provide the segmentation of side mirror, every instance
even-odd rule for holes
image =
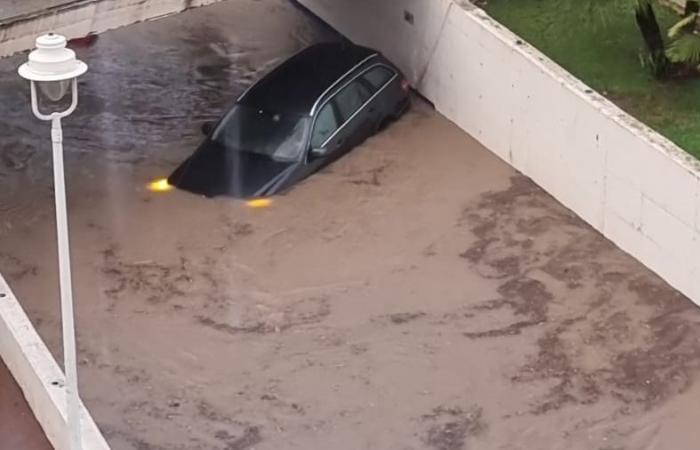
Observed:
[[[206,136],[208,136],[213,130],[214,126],[214,122],[209,121],[202,123],[201,129],[202,133]]]
[[[321,158],[326,156],[328,151],[327,148],[312,148],[310,151],[310,156],[313,158]]]

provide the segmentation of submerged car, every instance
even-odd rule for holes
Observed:
[[[182,189],[210,197],[224,195],[245,198],[263,197],[281,192],[343,155],[391,121],[399,118],[409,105],[409,84],[397,68],[379,53],[370,49],[343,42],[318,44],[307,48],[289,59],[249,88],[217,123],[207,122],[201,127],[206,138],[192,156],[180,165],[168,179],[168,183]]]

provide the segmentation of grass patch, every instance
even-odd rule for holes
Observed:
[[[659,132],[700,160],[700,79],[657,81],[639,64],[639,51],[644,45],[634,19],[632,2],[618,2],[620,6],[610,7],[605,16],[605,22],[584,19],[586,8],[573,8],[578,3],[559,0],[489,0],[484,9],[494,18],[530,43],[584,82],[610,99],[624,110]],[[679,19],[679,15],[667,8],[656,4],[655,10],[663,32]]]

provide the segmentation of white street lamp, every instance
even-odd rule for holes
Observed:
[[[66,39],[61,35],[50,33],[36,38],[36,49],[29,54],[28,62],[19,67],[18,72],[20,76],[30,81],[32,110],[36,118],[52,122],[51,135],[53,146],[53,162],[59,266],[60,289],[66,400],[66,417],[68,432],[68,448],[75,450],[81,449],[80,422],[80,402],[78,392],[73,305],[64,173],[61,119],[71,114],[77,106],[77,77],[87,72],[87,65],[76,59],[75,53],[66,47]],[[64,111],[54,111],[44,114],[40,111],[36,85],[50,101],[56,102],[62,99],[70,88],[72,92],[71,105]]]

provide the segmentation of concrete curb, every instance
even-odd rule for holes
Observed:
[[[57,363],[39,336],[3,277],[0,274],[0,355],[20,387],[30,407],[52,446],[57,450],[68,450],[65,420],[66,405],[64,386],[64,375]],[[81,428],[83,450],[109,450],[109,446],[85,406],[81,404]]]

